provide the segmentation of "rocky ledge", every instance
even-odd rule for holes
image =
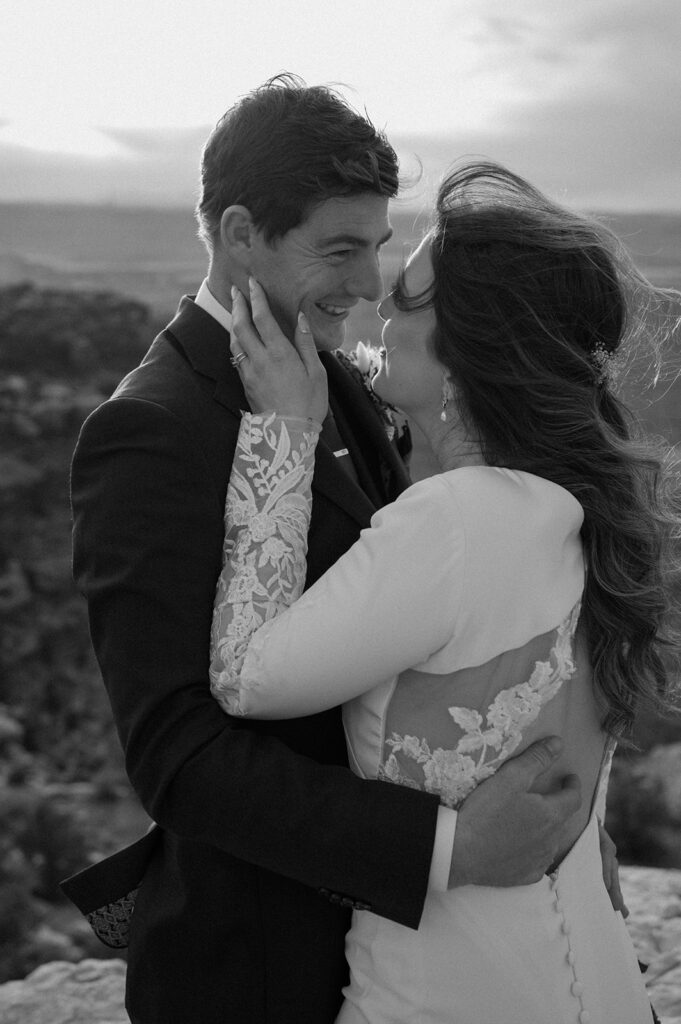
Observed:
[[[23,980],[8,982],[0,987],[0,1019],[6,1024],[124,1024],[129,1020],[123,1008],[125,964],[122,960],[87,959],[78,963],[54,962],[41,966]],[[630,912],[628,925],[641,959],[651,964],[646,976],[651,1000],[664,1024],[681,1024],[681,871],[668,871],[651,868],[628,867],[621,870],[622,886]]]
[[[128,1024],[129,1019],[124,1009],[125,962],[119,959],[113,960],[87,959],[75,964],[63,960],[42,965],[21,981],[12,981],[0,986],[0,1020],[5,1024],[97,1024]]]
[[[627,923],[640,959],[650,965],[646,975],[646,982],[652,1002],[663,1024],[681,1024],[681,870],[666,870],[638,867],[625,867],[620,870],[622,888],[630,914]]]

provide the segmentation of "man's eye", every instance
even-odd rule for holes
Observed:
[[[341,260],[347,258],[352,255],[353,250],[349,249],[345,249],[341,250],[336,250],[328,254],[328,258],[333,259]]]

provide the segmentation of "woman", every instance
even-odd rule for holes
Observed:
[[[326,403],[324,382],[309,340],[297,333],[297,374],[256,284],[251,294],[255,334],[243,297],[235,295],[233,344],[246,391],[258,415],[245,415],[227,499],[225,565],[216,596],[211,671],[213,693],[228,713],[275,719],[310,714],[342,702],[351,765],[361,775],[435,792],[453,809],[510,755],[550,732],[562,736],[565,754],[545,787],[567,771],[580,775],[583,807],[566,825],[553,871],[532,885],[505,889],[470,886],[429,894],[419,930],[410,930],[366,911],[355,911],[346,946],[351,978],[338,1022],[541,1023],[644,1024],[651,1012],[622,918],[612,910],[602,880],[596,825],[614,742],[629,735],[638,708],[671,700],[670,653],[679,655],[667,618],[673,599],[667,576],[680,518],[671,506],[661,464],[631,439],[624,411],[611,390],[612,374],[627,327],[623,271],[594,226],[554,205],[516,176],[494,165],[472,165],[450,175],[439,190],[436,225],[419,247],[381,307],[385,358],[372,386],[380,397],[403,410],[424,432],[442,472],[409,488],[394,504],[378,512],[353,548],[302,597],[314,451]]]

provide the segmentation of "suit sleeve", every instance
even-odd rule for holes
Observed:
[[[202,450],[188,426],[159,404],[121,397],[104,404],[84,425],[73,461],[74,577],[88,600],[92,640],[110,698],[131,781],[149,815],[165,829],[313,887],[350,894],[366,902],[376,913],[417,928],[425,899],[438,811],[438,798],[383,783],[358,780],[343,766],[323,765],[294,752],[276,738],[222,712],[210,694],[208,678],[210,627],[223,538],[223,501]],[[239,426],[235,419],[232,451]]]

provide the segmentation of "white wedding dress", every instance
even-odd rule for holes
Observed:
[[[355,911],[346,946],[351,976],[337,1024],[650,1024],[651,1012],[633,949],[620,914],[613,911],[602,878],[596,814],[602,809],[611,746],[602,732],[578,621],[585,571],[580,540],[582,508],[566,490],[530,474],[488,467],[470,467],[441,474],[412,486],[393,504],[377,512],[357,543],[312,587],[303,594],[316,430],[303,421],[245,414],[226,504],[225,566],[217,588],[211,650],[211,687],[221,706],[231,714],[263,718],[298,717],[342,703],[350,761],[357,774],[432,792],[453,809],[506,759],[543,735],[560,734],[566,748],[556,776],[574,770],[582,780],[585,810],[566,826],[558,868],[534,884],[508,888],[467,886],[448,891],[430,890],[418,931],[365,911]]]

